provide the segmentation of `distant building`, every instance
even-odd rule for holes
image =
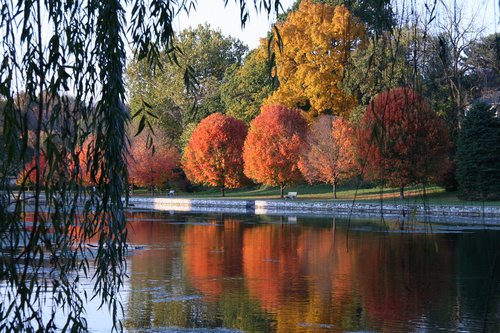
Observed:
[[[466,108],[465,113],[466,115],[472,104],[473,104],[477,102],[482,102],[491,105],[496,111],[496,116],[500,118],[500,90],[488,90],[480,97],[474,100],[473,103]]]

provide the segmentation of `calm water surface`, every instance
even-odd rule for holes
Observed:
[[[129,332],[397,332],[500,332],[500,231],[493,228],[441,226],[422,223],[409,223],[402,230],[396,221],[295,217],[227,215],[218,214],[206,215],[160,212],[137,212],[129,217],[129,236],[134,249],[129,258],[129,277],[123,295],[125,310],[124,325]]]

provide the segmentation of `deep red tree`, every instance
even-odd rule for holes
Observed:
[[[148,145],[148,134],[152,135],[146,130],[132,140],[131,145],[131,154],[128,162],[129,166],[129,178],[131,183],[136,185],[148,187],[152,189],[156,187],[162,187],[170,181],[175,180],[178,176],[176,169],[180,166],[179,155],[177,149],[163,133],[158,128],[154,133],[152,145]]]
[[[400,188],[400,197],[404,199],[404,187],[411,184],[426,183],[432,180],[445,165],[450,144],[444,123],[432,109],[427,101],[420,95],[410,88],[396,88],[377,95],[367,109],[361,122],[357,135],[357,146],[358,156],[365,174],[368,179],[380,181]]]
[[[299,163],[299,167],[306,180],[310,183],[320,182],[331,184],[333,189],[333,199],[337,198],[336,192],[337,186],[340,181],[353,176],[357,171],[357,165],[354,156],[354,131],[347,120],[337,117],[322,115],[313,123],[306,137],[306,144],[301,153]]]
[[[244,122],[220,113],[214,113],[201,121],[193,131],[190,139],[185,149],[182,161],[182,165],[188,179],[195,183],[205,184],[211,186],[216,186],[220,188],[222,196],[225,196],[225,188],[236,188],[242,185],[246,180],[243,171],[242,149],[245,138],[247,134],[247,128]]]
[[[263,106],[261,114],[254,119],[250,124],[249,132],[244,147],[243,157],[245,165],[245,174],[250,178],[259,183],[274,186],[280,186],[281,197],[283,197],[284,187],[303,178],[298,166],[300,152],[305,143],[305,138],[307,130],[307,122],[298,110],[289,108],[281,105],[270,105],[268,106]]]

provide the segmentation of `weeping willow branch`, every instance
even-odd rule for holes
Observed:
[[[2,56],[0,63],[0,259],[0,331],[88,331],[84,308],[88,299],[95,297],[112,312],[114,330],[121,330],[119,292],[126,277],[126,252],[127,232],[123,201],[128,182],[126,159],[128,150],[126,130],[129,119],[126,104],[124,74],[127,40],[139,59],[147,58],[152,66],[161,65],[158,58],[161,51],[168,50],[173,62],[180,51],[174,44],[173,19],[181,12],[188,12],[196,6],[195,0],[29,0],[21,1],[3,0],[0,7],[0,52]],[[259,0],[253,4],[269,15],[279,8],[280,1]],[[79,281],[84,278],[92,279],[94,286],[92,294],[80,293]],[[237,1],[242,9],[242,22],[248,17],[245,1]],[[66,318],[57,322],[55,314],[62,308]],[[124,20],[127,8],[132,9],[130,25]]]

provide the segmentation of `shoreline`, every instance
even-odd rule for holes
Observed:
[[[129,197],[129,208],[149,209],[163,211],[198,212],[220,212],[242,214],[269,215],[285,215],[292,216],[303,215],[326,216],[375,217],[388,217],[402,219],[414,219],[435,222],[477,224],[500,225],[500,207],[482,206],[438,205],[418,203],[401,204],[355,203],[316,201],[286,200],[254,200],[232,199],[199,199],[152,197]]]

